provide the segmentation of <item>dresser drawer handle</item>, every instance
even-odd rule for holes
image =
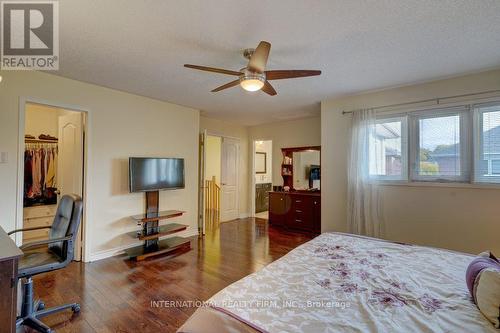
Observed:
[[[295,210],[296,213],[302,213],[302,210]]]
[[[314,202],[315,206],[317,203],[315,200]]]
[[[295,219],[295,222],[297,222],[301,223],[303,221],[300,219]]]
[[[299,200],[294,201],[297,203],[301,203],[303,201]]]

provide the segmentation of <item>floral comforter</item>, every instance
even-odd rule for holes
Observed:
[[[465,284],[465,271],[473,257],[465,254],[432,248],[400,244],[364,237],[335,233],[325,233],[292,251],[287,255],[224,289],[210,299],[208,303],[214,308],[250,325],[253,329],[263,332],[493,332],[498,333],[474,305]]]

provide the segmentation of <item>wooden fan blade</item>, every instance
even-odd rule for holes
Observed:
[[[253,54],[250,59],[248,66],[250,69],[256,72],[261,73],[265,71],[265,69],[270,51],[271,47],[270,43],[265,41],[261,41],[255,50]]]
[[[200,70],[205,71],[218,73],[223,74],[239,76],[243,74],[241,72],[223,69],[218,68],[201,66],[188,64],[185,64],[184,67]]]
[[[239,81],[241,80],[237,79],[214,89],[210,92],[217,92],[237,85],[241,82]]]
[[[276,80],[283,79],[298,78],[303,77],[316,76],[321,74],[321,71],[317,70],[271,70],[265,72],[267,81],[268,80]]]
[[[268,94],[272,96],[276,95],[277,93],[270,83],[267,81],[265,81],[265,83],[261,90]]]

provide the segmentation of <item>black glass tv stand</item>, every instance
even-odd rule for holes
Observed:
[[[160,221],[182,216],[186,212],[178,210],[158,211],[159,201],[159,191],[146,192],[146,214],[130,216],[137,224],[142,226],[140,231],[129,233],[129,235],[144,242],[143,245],[124,250],[130,259],[140,261],[153,256],[175,252],[185,252],[191,249],[190,239],[177,236],[164,239],[160,239],[160,237],[174,234],[186,230],[188,225],[176,223],[171,223],[160,226]]]

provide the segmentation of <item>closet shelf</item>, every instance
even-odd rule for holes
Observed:
[[[58,143],[58,140],[54,140],[38,139],[25,139],[25,143]]]

